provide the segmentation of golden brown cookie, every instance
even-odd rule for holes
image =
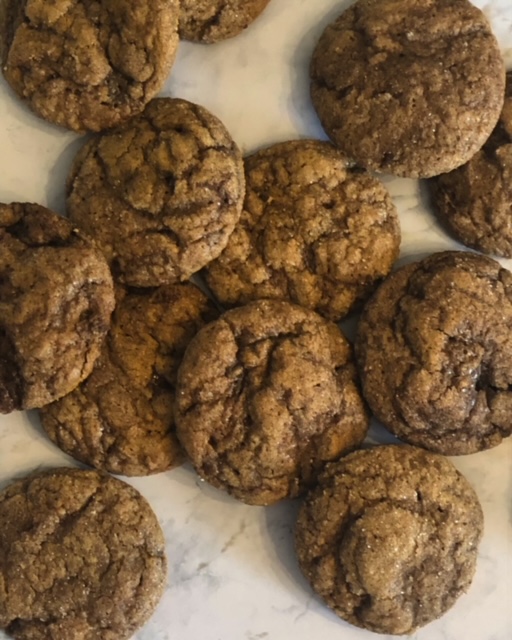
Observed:
[[[182,39],[204,43],[215,43],[236,36],[250,25],[262,12],[270,0],[180,0],[179,34]]]
[[[227,312],[201,330],[189,345],[179,370],[176,394],[176,420],[178,437],[200,476],[248,504],[261,505],[271,504],[287,497],[295,497],[313,482],[324,463],[359,445],[365,437],[368,425],[368,416],[357,385],[351,349],[338,327],[310,311],[286,302],[268,300],[255,302]]]
[[[209,286],[219,301],[226,306],[234,306],[262,298],[285,299],[312,309],[334,321],[338,321],[370,295],[378,282],[388,274],[399,253],[400,230],[397,212],[389,194],[381,183],[364,171],[350,166],[346,158],[330,143],[310,140],[298,140],[273,145],[250,156],[245,160],[246,196],[241,218],[221,256],[206,267],[205,274]]]
[[[70,394],[44,408],[40,413],[44,430],[60,448],[82,462],[111,473],[127,475],[146,475],[163,471],[183,463],[184,453],[175,435],[174,414],[174,392],[177,370],[184,352],[193,335],[206,323],[218,315],[213,304],[197,287],[189,283],[162,286],[155,289],[119,290],[118,302],[112,318],[112,324],[101,353],[90,376]]]
[[[112,267],[115,276],[125,284],[143,287],[184,281],[221,253],[240,216],[244,193],[243,162],[239,150],[222,123],[203,107],[178,99],[160,98],[152,101],[141,115],[115,130],[90,140],[77,155],[67,183],[67,204],[70,218],[96,240]]]
[[[359,0],[326,28],[314,52],[311,68],[311,92],[314,105],[327,134],[348,156],[365,168],[410,177],[428,177],[452,170],[469,160],[484,144],[497,122],[504,100],[505,72],[498,44],[483,13],[467,0]]]
[[[166,563],[163,534],[155,515],[146,501],[135,489],[121,481],[99,472],[65,468],[38,473],[13,483],[0,493],[0,627],[17,640],[81,639],[126,640],[150,617],[160,598],[166,582]]]
[[[24,203],[0,204],[0,413],[8,413],[14,410],[37,408],[57,399],[73,390],[91,371],[107,332],[114,303],[114,295],[111,275],[104,257],[90,241],[66,219],[39,205]]]
[[[490,258],[467,252],[443,252],[402,268],[387,278],[364,309],[359,323],[355,345],[357,360],[365,397],[377,418],[398,437],[410,443],[447,455],[469,454],[495,446],[512,433],[512,274]]]
[[[142,111],[147,103],[160,91],[172,65],[178,43],[177,29],[179,12],[178,0],[146,0],[142,2],[101,0],[93,2],[89,0],[3,0],[0,15],[0,41],[2,65],[4,76],[16,93],[42,118],[77,131],[91,130],[98,131],[115,126]]]
[[[414,447],[389,445],[355,452],[328,467],[301,507],[296,528],[296,548],[301,569],[313,588],[342,619],[374,632],[397,635],[408,634],[443,615],[470,586],[475,571],[478,548],[483,528],[483,513],[476,494],[467,481],[446,458]]]
[[[507,88],[504,107],[498,124],[484,147],[463,166],[429,181],[435,208],[440,218],[457,239],[466,245],[487,253],[512,258],[512,72],[507,74]]]

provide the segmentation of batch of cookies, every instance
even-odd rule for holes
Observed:
[[[207,43],[235,36],[263,11],[269,0],[180,1],[152,0],[144,2],[3,0],[1,20],[3,73],[13,90],[42,118],[79,132],[94,132],[75,157],[65,185],[68,220],[35,203],[0,204],[0,412],[38,409],[45,433],[64,451],[94,470],[62,469],[31,475],[0,492],[0,627],[17,639],[126,639],[151,616],[167,580],[164,541],[155,514],[135,489],[108,474],[140,476],[163,472],[189,460],[201,478],[249,505],[270,505],[287,498],[304,497],[296,528],[297,561],[313,588],[341,618],[377,633],[408,634],[445,613],[472,582],[484,516],[474,490],[445,456],[474,453],[497,445],[512,432],[512,274],[490,257],[467,251],[439,253],[391,272],[400,252],[400,223],[394,204],[383,184],[370,171],[428,180],[434,206],[443,224],[466,246],[494,255],[512,257],[512,80],[508,88],[501,53],[484,15],[467,0],[358,0],[324,30],[311,62],[312,102],[331,141],[293,140],[265,148],[244,159],[223,123],[205,108],[180,99],[156,97],[169,73],[180,37]],[[363,448],[371,413],[406,444]],[[354,350],[335,323],[361,309]]]

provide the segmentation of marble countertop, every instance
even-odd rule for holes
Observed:
[[[292,637],[296,640],[362,640],[379,637],[338,620],[311,592],[294,559],[292,540],[297,503],[289,502],[267,508],[247,507],[200,482],[188,466],[155,476],[128,480],[151,501],[166,535],[169,563],[168,586],[152,620],[134,636],[137,640],[286,640]],[[325,138],[312,108],[308,90],[308,65],[312,50],[323,28],[352,2],[336,0],[271,0],[267,10],[251,28],[231,41],[211,46],[183,43],[163,94],[182,97],[204,105],[222,119],[245,154],[273,142],[302,137]],[[510,640],[512,636],[512,437],[497,448],[474,455],[452,458],[476,489],[485,511],[485,529],[475,578],[471,588],[444,617],[414,634],[416,640]],[[36,201],[64,214],[64,182],[71,160],[83,141],[78,136],[42,122],[18,102],[0,77],[0,201]],[[77,464],[54,447],[44,435],[33,412],[0,416],[0,488],[36,468]],[[418,181],[384,177],[400,212],[403,237],[401,263],[434,251],[458,247],[435,222]],[[475,0],[492,23],[508,66],[512,68],[512,3],[508,0]],[[371,438],[380,443],[389,439],[377,425],[372,426]],[[510,269],[512,261],[502,261]]]

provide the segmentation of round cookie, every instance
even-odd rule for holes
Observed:
[[[243,162],[239,151],[223,124],[203,107],[179,99],[159,98],[150,102],[143,114],[118,129],[90,140],[78,153],[67,181],[67,204],[70,218],[95,239],[105,254],[118,280],[126,284],[139,287],[156,286],[185,280],[221,253],[240,216],[244,192]]]
[[[270,0],[180,0],[179,34],[182,39],[204,43],[214,43],[236,36],[249,26],[262,12],[266,7]]]
[[[376,417],[394,434],[405,441],[447,455],[469,454],[495,446],[512,433],[512,274],[492,259],[477,254],[462,252],[443,252],[402,268],[388,277],[376,292],[363,311],[358,327],[355,348],[364,395]]]
[[[157,519],[146,500],[132,487],[107,475],[92,471],[65,468],[38,473],[13,483],[0,493],[0,627],[17,640],[46,640],[50,638],[114,640],[127,640],[150,617],[160,598],[165,586],[167,569],[163,535]]]
[[[311,64],[311,93],[315,108],[328,135],[347,155],[365,168],[408,177],[430,177],[453,169],[469,160],[485,143],[497,122],[504,100],[505,70],[497,42],[483,13],[467,0],[429,0],[419,3],[415,0],[359,0],[326,28],[316,47]]]
[[[334,321],[338,321],[371,293],[379,281],[387,275],[398,256],[400,241],[400,230],[397,212],[389,194],[381,183],[365,172],[350,166],[345,157],[329,143],[310,140],[298,140],[274,145],[247,158],[245,162],[246,196],[240,221],[219,258],[208,265],[205,272],[207,283],[219,301],[228,306],[243,304],[259,298],[282,298],[312,309]]]
[[[248,504],[269,505],[287,497],[295,497],[313,482],[324,463],[359,445],[365,437],[368,426],[368,416],[357,385],[351,349],[338,327],[310,311],[286,302],[266,299],[229,311],[199,331],[188,347],[179,370],[176,394],[176,420],[178,436],[199,475],[216,487],[223,489]]]
[[[72,391],[91,371],[109,326],[110,316],[114,306],[114,293],[111,275],[104,258],[92,243],[66,219],[39,205],[24,203],[0,204],[0,413],[40,407]]]
[[[507,87],[504,107],[499,122],[493,133],[482,149],[463,166],[429,181],[434,205],[439,216],[456,238],[466,245],[487,253],[512,258],[512,71],[507,76]]]
[[[389,445],[355,452],[328,467],[301,507],[296,528],[296,549],[301,569],[313,588],[339,616],[350,623],[378,633],[398,635],[411,634],[418,628],[443,615],[470,586],[475,570],[478,548],[483,528],[483,514],[476,494],[467,481],[446,458],[414,447]]]
[[[179,12],[178,0],[148,0],[139,4],[126,0],[87,2],[73,2],[69,0],[4,0],[0,16],[1,56],[4,76],[14,90],[36,114],[49,121],[77,131],[98,131],[115,126],[142,111],[144,107],[161,89],[173,62],[178,43],[177,31]]]
[[[213,304],[194,284],[186,283],[164,286],[154,289],[120,290],[118,303],[112,318],[112,323],[101,353],[90,376],[70,394],[44,408],[40,413],[44,429],[51,439],[64,451],[80,461],[107,472],[132,476],[161,472],[183,463],[184,453],[175,435],[174,416],[174,392],[177,370],[186,347],[193,336],[204,324],[218,315]]]

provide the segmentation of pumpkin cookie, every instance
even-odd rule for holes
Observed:
[[[67,204],[70,218],[95,239],[107,258],[117,279],[125,284],[139,287],[156,286],[185,280],[221,253],[240,216],[244,194],[243,162],[239,150],[222,123],[204,108],[183,100],[166,98],[152,100],[141,115],[120,128],[90,140],[77,155],[67,183]]]
[[[112,324],[101,353],[90,376],[72,393],[44,408],[40,413],[43,426],[49,436],[60,448],[80,461],[111,473],[127,475],[146,475],[163,471],[183,463],[184,454],[175,435],[174,418],[174,389],[177,370],[186,347],[193,336],[206,322],[214,319],[217,314],[214,306],[198,288],[189,283],[163,286],[156,289],[118,290],[119,299],[112,318]]]
[[[418,628],[443,615],[470,586],[475,570],[478,548],[483,528],[483,513],[476,494],[467,481],[446,458],[414,447],[390,445],[355,452],[328,467],[301,507],[296,528],[296,548],[301,569],[313,588],[340,617],[355,625],[383,634],[411,634]]]
[[[176,419],[178,436],[198,473],[210,483],[249,504],[264,505],[297,495],[313,482],[324,463],[359,445],[366,436],[368,417],[358,389],[350,347],[338,327],[310,311],[286,302],[267,300],[255,302],[228,312],[201,330],[189,345],[179,370],[176,394]]]
[[[387,278],[364,309],[359,323],[355,346],[364,395],[377,418],[398,437],[408,442],[447,455],[469,454],[495,446],[512,433],[512,274],[490,258],[467,252],[443,252],[402,268]]]
[[[482,252],[512,258],[512,73],[508,73],[505,103],[499,122],[493,133],[482,149],[466,164],[451,172],[440,176],[429,181],[435,207],[440,218],[459,241]]]
[[[121,481],[99,472],[65,468],[38,473],[13,483],[0,493],[0,627],[17,640],[79,639],[126,640],[150,617],[160,598],[166,582],[166,563],[163,535],[155,515],[146,501],[135,489]]]
[[[485,143],[497,122],[504,100],[505,70],[497,42],[483,13],[467,0],[425,0],[419,4],[416,0],[358,0],[325,30],[314,52],[311,69],[313,103],[328,135],[348,156],[365,168],[410,177],[429,177],[452,170],[468,161]]]
[[[270,0],[180,0],[179,35],[184,39],[204,43],[215,43],[236,36],[250,25],[262,13]]]
[[[148,0],[138,3],[125,0],[110,1],[32,0],[3,0],[0,17],[0,41],[3,72],[10,85],[35,113],[53,123],[78,131],[90,130],[97,131],[112,127],[142,111],[144,107],[160,90],[170,70],[178,44],[177,30],[179,11],[177,0]]]
[[[91,372],[109,326],[110,316],[114,306],[114,296],[112,280],[106,261],[93,243],[64,218],[37,204],[14,203],[0,205],[0,413],[8,413],[14,410],[37,408],[55,400],[70,392]]]
[[[338,321],[370,295],[378,282],[388,274],[399,253],[400,230],[397,212],[389,194],[381,183],[364,171],[350,166],[346,158],[329,143],[310,140],[297,140],[274,145],[245,159],[246,196],[241,218],[221,256],[207,266],[205,273],[208,284],[219,301],[229,307],[262,298],[282,298],[312,309],[334,321]]]

